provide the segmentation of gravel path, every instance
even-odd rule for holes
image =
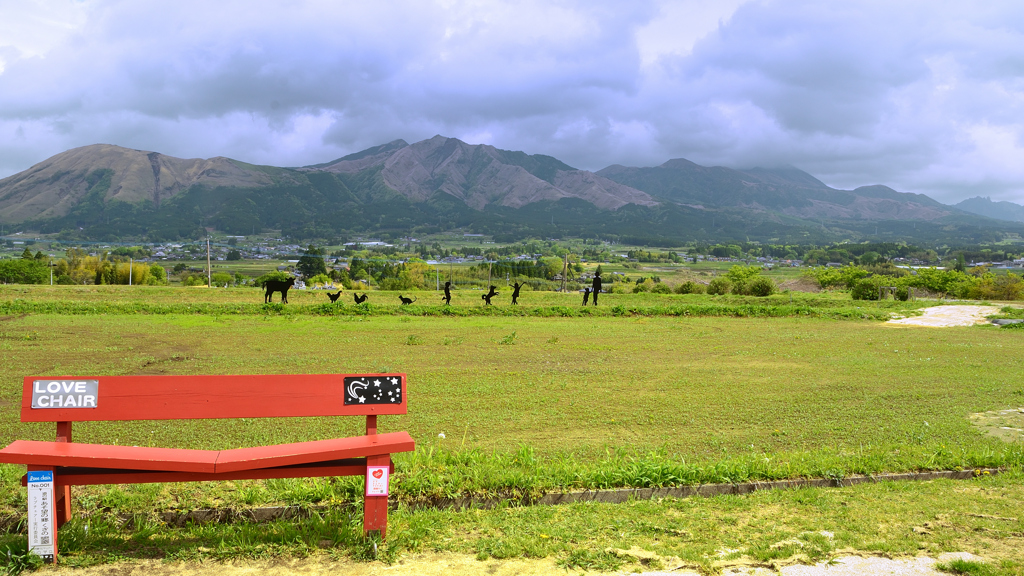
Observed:
[[[956,305],[943,305],[922,309],[922,316],[920,316],[891,320],[886,324],[895,324],[934,327],[945,327],[968,326],[987,323],[986,316],[999,313],[1000,308],[996,306]]]

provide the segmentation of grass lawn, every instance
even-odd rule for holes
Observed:
[[[994,482],[1011,503],[1019,492],[1024,446],[991,438],[970,426],[971,413],[1024,406],[1021,348],[1024,331],[986,327],[935,329],[885,325],[875,320],[810,317],[715,317],[630,314],[584,317],[536,316],[437,316],[398,307],[396,293],[371,292],[371,300],[393,298],[385,314],[319,315],[327,296],[311,291],[291,291],[286,315],[262,306],[261,291],[134,287],[4,287],[0,288],[0,441],[53,438],[53,426],[19,423],[21,380],[24,375],[302,373],[401,371],[409,375],[409,415],[381,418],[382,431],[408,430],[418,442],[417,453],[398,457],[394,492],[403,505],[459,494],[522,496],[553,490],[630,486],[651,486],[961,467],[1009,466],[1017,472],[995,479],[935,484],[940,504],[924,504],[925,484],[860,487],[843,491],[806,491],[604,508],[600,505],[476,512],[398,511],[392,550],[449,549],[490,557],[542,555],[562,558],[568,565],[600,567],[612,561],[601,550],[642,541],[700,565],[744,531],[746,556],[773,554],[769,545],[814,528],[841,532],[848,523],[860,522],[859,532],[829,544],[808,535],[826,555],[845,546],[907,554],[925,540],[899,532],[879,543],[869,537],[878,514],[901,527],[917,516],[892,517],[899,505],[923,512],[950,504],[965,487]],[[182,508],[347,502],[359,491],[354,478],[346,479],[78,488],[80,510],[140,513]],[[327,438],[357,433],[363,423],[356,418],[302,420],[76,423],[75,441],[213,449]],[[844,520],[836,503],[822,504],[818,522],[803,522],[801,513],[787,512],[772,532],[764,506],[801,506],[794,498],[829,501],[874,490],[882,503]],[[600,309],[664,306],[664,302],[742,306],[747,298],[603,294]],[[922,303],[860,304],[834,297],[797,296],[810,309],[900,310]],[[24,510],[19,466],[1,468],[0,503],[12,513]],[[533,306],[569,306],[575,295],[524,292],[520,300]],[[59,313],[63,304],[124,303],[121,313]],[[960,536],[955,521],[946,538],[927,540],[938,547],[984,544],[985,535]],[[478,292],[458,291],[452,304],[480,308]],[[181,556],[195,555],[207,536],[189,536]],[[130,313],[132,304],[169,306],[162,313]],[[564,536],[531,534],[559,523],[568,522]],[[358,538],[338,533],[346,553],[357,554]],[[188,305],[223,306],[222,313],[187,313]],[[243,540],[224,555],[251,555],[250,540]],[[134,538],[112,528],[89,537]],[[603,528],[621,514],[626,530]],[[172,538],[154,527],[145,538]],[[502,526],[507,518],[520,518],[523,526]],[[243,314],[227,312],[256,300]],[[292,529],[317,530],[313,520]],[[238,531],[244,526],[192,529]],[[784,307],[787,294],[768,302]]]

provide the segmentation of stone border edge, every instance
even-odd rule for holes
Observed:
[[[622,503],[632,500],[648,500],[662,498],[710,497],[722,495],[741,495],[760,491],[805,488],[847,487],[867,483],[934,480],[941,479],[964,480],[986,475],[997,475],[1006,468],[980,468],[978,469],[856,475],[833,479],[805,479],[709,484],[662,488],[629,488],[548,493],[538,498],[483,498],[471,497],[438,499],[407,505],[412,509],[447,509],[492,508],[506,503],[528,506],[549,506],[583,502]],[[203,509],[188,511],[168,511],[156,514],[161,520],[171,527],[184,527],[189,524],[225,523],[235,521],[265,522],[306,517],[316,513],[322,513],[339,506],[314,505],[267,507],[236,510],[231,508]],[[9,514],[0,516],[0,533],[24,532],[25,515]],[[124,526],[131,527],[135,521],[135,515],[122,513],[119,517]]]

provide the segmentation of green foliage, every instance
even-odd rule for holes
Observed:
[[[296,268],[304,277],[309,278],[321,274],[326,275],[328,271],[321,250],[311,244],[307,248],[305,254],[299,258]]]
[[[835,288],[839,287],[843,288],[852,289],[858,281],[870,275],[868,271],[863,268],[850,264],[842,267],[822,267],[812,268],[806,271],[805,275],[815,280],[821,288]]]
[[[747,285],[747,292],[751,295],[761,297],[771,296],[777,291],[777,287],[775,283],[772,279],[761,276],[750,281]]]
[[[729,293],[732,287],[731,281],[725,277],[716,277],[710,281],[706,289],[707,294],[714,295],[724,295]]]
[[[27,538],[22,536],[12,543],[0,550],[0,564],[3,564],[5,576],[16,576],[26,571],[34,571],[42,567],[44,563],[42,558],[28,550],[27,542]]]
[[[242,259],[241,253],[237,250],[232,249],[228,252],[226,256],[226,261],[238,261]]]
[[[213,285],[217,287],[226,287],[234,284],[234,278],[231,274],[224,272],[216,272],[211,275],[211,281]]]
[[[20,259],[14,260],[10,259],[0,260],[0,282],[20,284],[44,284],[49,282],[49,271],[46,263],[42,261],[36,260],[30,256],[30,259]]]
[[[308,285],[317,286],[324,286],[330,284],[332,281],[331,277],[325,274],[319,274],[310,278],[306,281]]]
[[[25,260],[30,260],[34,259],[33,255],[30,249],[31,248],[26,247],[21,255],[21,258]]]
[[[977,283],[980,279],[965,273],[950,269],[942,270],[932,267],[930,268],[921,268],[916,270],[917,274],[907,278],[906,285],[918,288],[922,288],[935,293],[958,297],[967,297],[973,285]]]
[[[868,278],[864,278],[857,281],[851,291],[851,295],[854,300],[879,300],[880,296],[880,288],[888,284],[888,279],[880,276],[873,276]]]
[[[760,275],[762,270],[761,266],[753,265],[749,266],[739,265],[735,265],[730,268],[726,274],[726,278],[727,278],[734,283],[744,282]]]
[[[208,280],[206,276],[197,274],[195,275],[190,275],[182,277],[182,285],[188,287],[202,286],[206,286]]]
[[[652,293],[663,294],[672,294],[672,289],[664,283],[660,282],[655,284],[651,291]]]
[[[1011,272],[1001,276],[997,276],[987,271],[974,283],[966,290],[969,298],[989,300],[1019,300],[1024,298],[1024,284],[1020,275]]]
[[[702,294],[706,292],[706,285],[689,280],[686,280],[676,287],[676,293],[681,294]]]
[[[149,268],[149,276],[152,280],[152,284],[159,285],[167,284],[167,275],[165,269],[158,264],[152,264]]]
[[[259,287],[262,287],[265,282],[269,280],[280,281],[286,281],[293,276],[283,271],[272,271],[258,277],[254,280],[254,284]]]
[[[940,563],[936,564],[935,568],[940,571],[947,572],[958,575],[977,576],[995,576],[996,572],[987,563],[972,560],[968,560],[957,558],[945,563]]]

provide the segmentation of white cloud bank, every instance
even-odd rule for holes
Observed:
[[[580,168],[597,169],[613,163],[648,166],[681,156],[699,163],[733,166],[793,164],[840,188],[879,183],[952,203],[977,194],[1024,203],[1024,3],[1011,1],[972,6],[957,2],[678,1],[362,2],[238,2],[74,1],[23,3],[0,1],[0,176],[10,175],[67,148],[101,142],[189,157],[228,156],[249,162],[291,166],[317,163],[398,138],[412,141],[441,134],[515,150],[552,155]]]

